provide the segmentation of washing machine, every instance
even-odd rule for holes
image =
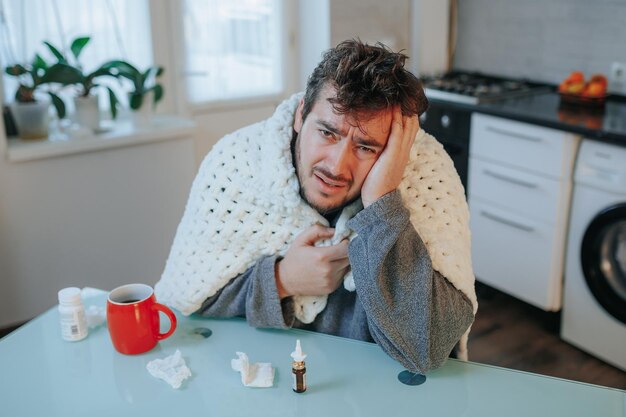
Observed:
[[[585,139],[581,145],[576,163],[565,270],[563,307],[561,326],[561,336],[564,340],[617,367],[626,370],[626,147],[618,146]]]

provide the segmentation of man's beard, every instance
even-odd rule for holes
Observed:
[[[308,199],[304,185],[304,173],[301,172],[301,159],[299,141],[299,134],[294,131],[291,146],[292,159],[298,180],[299,184],[299,192],[302,199],[310,206],[323,216],[326,217],[341,210],[346,206],[357,200],[361,196],[358,194],[353,198],[342,202],[335,206],[321,206]],[[330,179],[335,179],[339,180],[338,178],[324,170],[318,169],[326,176]]]

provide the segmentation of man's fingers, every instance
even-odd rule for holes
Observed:
[[[404,125],[403,130],[404,139],[403,143],[405,152],[409,152],[415,140],[417,133],[419,129],[419,121],[417,115],[411,116],[404,116]]]
[[[328,261],[333,262],[338,260],[347,259],[348,257],[347,245],[341,244],[324,247],[317,247],[315,248],[318,252],[320,256],[324,259]]]
[[[344,258],[333,261],[332,262],[333,267],[334,267],[339,270],[339,269],[343,269],[343,270],[347,269],[350,265],[350,263],[348,257]]]
[[[300,233],[296,238],[295,241],[300,243],[303,245],[314,245],[318,240],[333,237],[335,229],[316,224]]]
[[[316,250],[321,259],[331,262],[348,258],[348,240],[344,239],[339,243],[335,245],[319,247],[315,247],[315,251]]]
[[[416,134],[420,127],[419,123],[419,119],[417,115],[413,115],[409,120],[409,129],[412,133],[412,137],[414,138]]]
[[[417,131],[419,127],[419,121],[417,115],[412,115],[414,116],[405,116],[404,119],[404,127],[405,131],[413,131],[413,130]]]
[[[394,106],[392,113],[392,122],[390,136],[393,136],[394,134],[399,135],[403,132],[404,122],[400,106]]]

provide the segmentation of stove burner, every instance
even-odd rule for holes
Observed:
[[[523,80],[515,80],[475,73],[453,72],[436,77],[422,77],[427,97],[474,104],[515,96],[525,95],[541,91],[546,91],[550,88],[544,85]]]

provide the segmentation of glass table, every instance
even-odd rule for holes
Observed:
[[[178,328],[172,337],[159,343],[155,349],[142,355],[128,356],[117,353],[112,346],[106,326],[90,330],[89,336],[79,343],[61,340],[57,308],[53,308],[0,340],[0,415],[5,416],[158,416],[387,416],[554,416],[626,416],[626,392],[592,385],[451,359],[443,367],[428,374],[426,382],[418,386],[406,386],[396,379],[403,368],[374,344],[300,330],[267,330],[251,328],[243,319],[218,320],[178,315]],[[276,370],[273,388],[249,388],[242,385],[239,373],[231,369],[230,360],[236,357],[235,351],[246,352],[252,362],[271,362]],[[149,374],[145,366],[151,360],[171,355],[180,349],[193,375],[177,390]],[[291,356],[296,340],[300,338],[306,357],[308,390],[300,395],[292,391]],[[105,306],[106,294],[85,299],[85,305]],[[213,333],[208,339],[202,335],[207,327]]]

